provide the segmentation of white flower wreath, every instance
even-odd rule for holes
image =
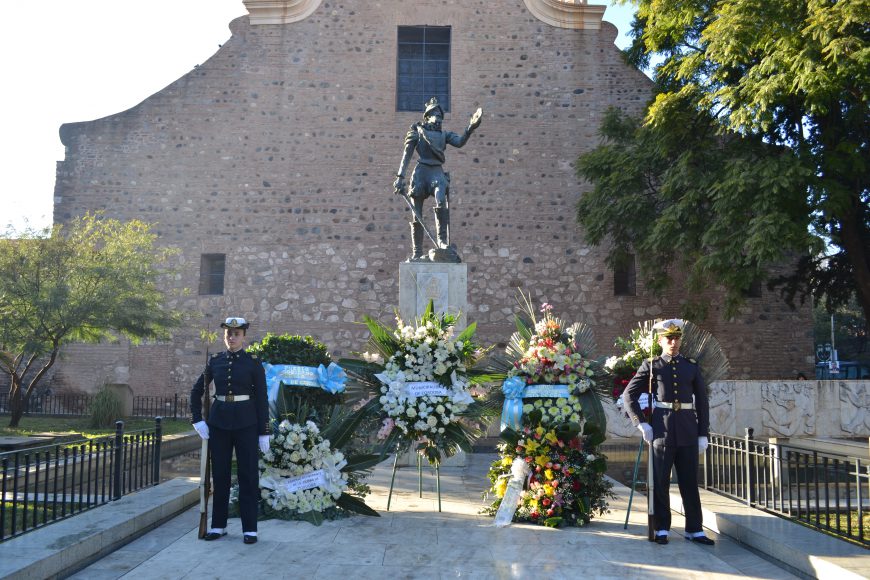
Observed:
[[[271,508],[278,510],[288,510],[303,513],[313,511],[321,512],[335,505],[337,500],[347,488],[347,481],[340,470],[348,463],[342,453],[331,449],[330,442],[320,436],[318,427],[309,420],[304,426],[284,420],[278,425],[277,434],[271,438],[269,451],[262,455],[259,463],[261,495]]]
[[[379,400],[385,413],[403,433],[418,436],[430,434],[443,434],[447,425],[457,420],[459,415],[465,411],[474,400],[467,389],[467,384],[458,378],[455,372],[451,373],[451,387],[446,387],[433,383],[408,382],[403,373],[400,372],[388,378],[387,373],[378,376],[389,381],[380,388],[382,393]]]

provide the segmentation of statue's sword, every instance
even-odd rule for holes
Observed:
[[[412,212],[415,218],[422,228],[427,237],[432,241],[436,248],[439,246],[435,238],[431,234],[426,227],[421,216],[408,196],[400,191],[396,189],[396,194],[400,196],[406,203]]]

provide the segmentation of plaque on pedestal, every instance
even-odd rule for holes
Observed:
[[[402,319],[409,322],[422,315],[429,301],[433,300],[434,312],[445,312],[460,316],[455,330],[459,332],[466,327],[467,293],[467,265],[462,263],[403,262],[399,266],[399,309]]]

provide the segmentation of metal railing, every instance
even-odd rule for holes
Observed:
[[[864,519],[870,509],[870,462],[851,456],[801,447],[797,444],[761,441],[753,439],[753,429],[747,429],[743,438],[712,434],[702,468],[704,488],[732,498],[746,504],[805,524],[870,548],[870,530],[865,526]]]
[[[161,417],[156,417],[154,429],[124,433],[122,420],[117,422],[114,436],[0,453],[0,542],[117,499],[124,495],[159,483],[162,433]]]
[[[94,398],[92,394],[66,394],[48,395],[32,395],[25,404],[24,416],[46,415],[57,416],[86,416],[90,414],[89,409]],[[131,417],[154,417],[158,416],[175,419],[188,417],[189,413],[188,397],[176,394],[171,396],[134,396]],[[0,393],[0,414],[10,414],[8,393]]]
[[[181,418],[186,418],[190,415],[189,410],[188,397],[176,395],[163,397],[157,396],[133,396],[132,417],[152,417],[159,416],[176,419]]]
[[[54,395],[33,395],[27,400],[24,410],[25,415],[87,416],[94,395],[65,393]],[[0,393],[0,414],[7,414],[11,413],[8,393]]]

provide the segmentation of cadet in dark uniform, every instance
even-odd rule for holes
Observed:
[[[653,462],[655,541],[660,544],[667,544],[671,520],[669,489],[671,468],[675,466],[684,509],[686,538],[703,545],[713,545],[714,541],[706,537],[703,531],[701,507],[697,481],[699,454],[707,450],[709,430],[709,407],[706,387],[696,362],[679,354],[684,321],[676,319],[659,322],[654,327],[664,354],[652,359],[653,393],[654,404],[650,424],[643,415],[638,401],[641,395],[649,390],[650,372],[650,360],[645,360],[626,388],[627,411],[634,424],[641,430],[645,441],[652,442]]]
[[[222,325],[227,351],[215,354],[210,358],[204,371],[191,390],[190,402],[193,425],[202,438],[210,440],[214,488],[211,527],[203,539],[210,541],[226,535],[231,474],[232,453],[235,449],[239,487],[239,503],[245,544],[252,544],[257,542],[257,519],[259,495],[259,451],[268,451],[270,435],[265,375],[262,363],[244,350],[246,333],[249,324],[242,318],[228,318]],[[215,396],[211,406],[207,423],[202,418],[202,396],[213,379],[215,386]]]

